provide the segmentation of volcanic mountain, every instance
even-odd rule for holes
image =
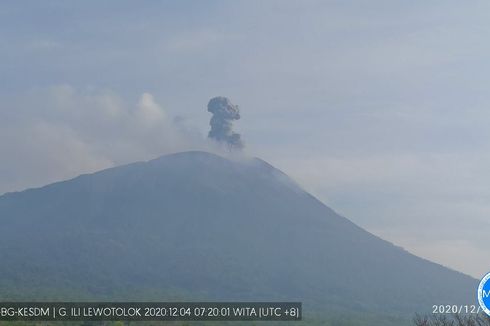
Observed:
[[[185,152],[164,156],[148,162],[141,162],[113,168],[35,189],[0,196],[0,300],[65,299],[169,300],[173,299],[206,300],[302,301],[305,310],[322,314],[335,313],[378,314],[408,316],[416,312],[430,311],[435,304],[475,304],[476,279],[415,256],[400,248],[369,233],[335,212],[300,187],[286,175],[260,159],[231,159],[204,152]]]

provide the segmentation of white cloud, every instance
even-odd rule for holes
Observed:
[[[111,91],[79,90],[67,85],[62,85],[37,90],[24,94],[19,98],[12,99],[11,103],[3,103],[0,109],[0,155],[2,159],[0,170],[0,193],[38,186],[116,165],[142,160],[147,160],[166,153],[184,150],[207,148],[208,144],[198,131],[188,126],[180,119],[177,123],[167,117],[165,112],[150,93],[143,93],[135,105],[129,105],[119,96]]]
[[[155,101],[153,96],[149,93],[144,93],[141,97],[138,104],[136,113],[139,119],[145,126],[149,127],[156,126],[160,124],[164,121],[165,117],[164,111]]]
[[[38,120],[23,124],[5,125],[0,126],[0,151],[1,155],[0,180],[0,193],[16,190],[31,186],[40,186],[50,182],[66,179],[82,173],[94,171],[112,166],[113,162],[108,158],[96,153],[69,128],[62,125],[54,125]]]

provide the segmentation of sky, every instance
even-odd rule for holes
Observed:
[[[479,278],[490,269],[485,241],[490,231],[490,109],[490,62],[490,5],[489,1],[298,1],[281,0],[211,1],[41,1],[2,1],[0,9],[0,193],[35,187],[121,164],[154,158],[163,154],[192,149],[206,149],[210,115],[205,108],[210,97],[227,96],[240,107],[242,118],[234,124],[242,135],[248,155],[261,157],[286,173],[329,206],[367,230],[418,255]]]

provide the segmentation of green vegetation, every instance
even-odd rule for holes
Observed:
[[[188,152],[163,157],[153,161],[114,168],[41,188],[0,196],[0,300],[31,301],[288,301],[302,301],[305,319],[301,324],[342,326],[359,325],[402,325],[416,311],[427,312],[435,301],[468,304],[473,301],[477,280],[417,257],[367,232],[336,213],[302,189],[285,175],[265,162],[257,159],[244,162],[231,160],[203,152]]]

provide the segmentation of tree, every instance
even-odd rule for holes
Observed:
[[[416,326],[490,326],[490,316],[485,315],[481,314],[472,314],[464,315],[456,314],[452,315],[438,314],[429,315],[420,316],[422,315],[416,315],[413,320],[413,324]]]

